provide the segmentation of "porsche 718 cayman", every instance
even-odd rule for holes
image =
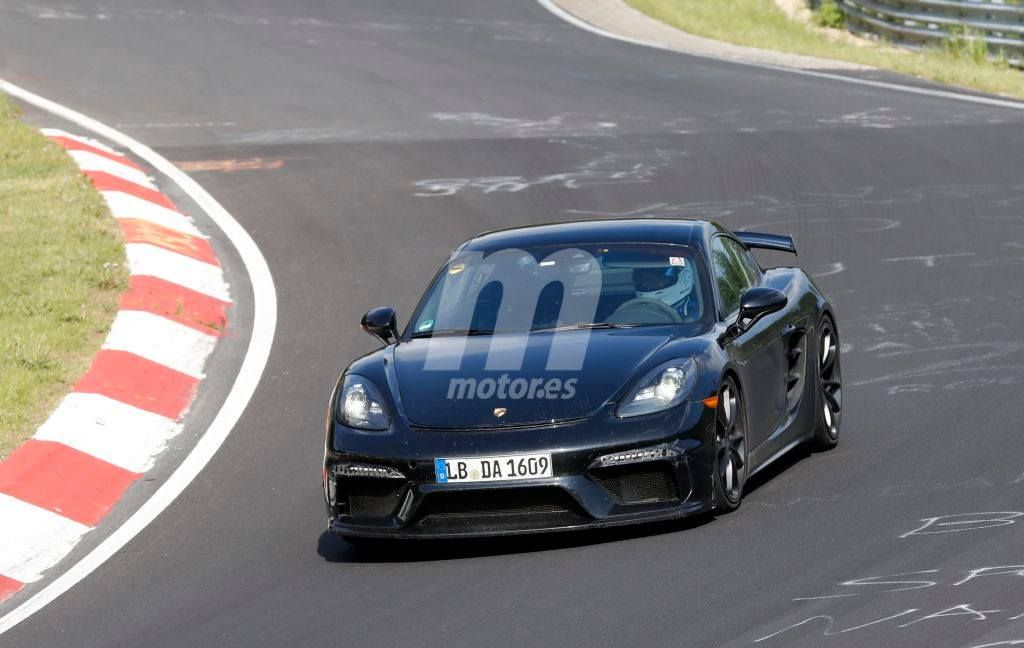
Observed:
[[[807,274],[794,266],[763,269],[751,253],[753,247],[796,253],[791,237],[730,231],[712,222],[669,219],[629,219],[541,225],[481,234],[458,247],[434,278],[402,333],[393,308],[374,308],[363,317],[362,327],[385,345],[350,364],[338,381],[329,403],[323,482],[330,530],[351,537],[459,537],[591,528],[676,518],[707,511],[728,512],[738,507],[748,478],[799,443],[827,449],[837,444],[842,412],[839,336],[832,305]]]

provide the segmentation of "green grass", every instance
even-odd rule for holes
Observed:
[[[117,298],[128,282],[119,230],[101,198],[62,149],[19,120],[18,112],[6,98],[0,95],[0,459],[35,431],[82,373],[101,344],[117,309]]]
[[[816,24],[821,27],[837,29],[843,28],[845,24],[845,15],[840,8],[835,0],[822,0],[814,16]]]
[[[887,69],[950,85],[1024,99],[1024,73],[1001,63],[988,61],[978,55],[978,49],[967,44],[961,39],[946,47],[917,52],[897,48],[883,43],[868,42],[854,44],[839,36],[845,32],[829,34],[827,30],[816,29],[788,18],[771,0],[626,0],[629,4],[655,18],[690,33],[732,43],[792,53],[835,59]],[[839,20],[829,8],[817,12],[816,21],[827,25]]]

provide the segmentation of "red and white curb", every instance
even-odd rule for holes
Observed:
[[[181,430],[181,422],[196,393],[206,360],[225,329],[231,295],[211,244],[155,185],[143,169],[119,152],[97,141],[52,128],[41,131],[65,149],[106,200],[123,233],[130,275],[129,288],[121,296],[119,309],[107,338],[89,368],[35,435],[0,463],[0,603],[28,584],[39,580],[103,519],[128,488],[153,466],[155,459]]]

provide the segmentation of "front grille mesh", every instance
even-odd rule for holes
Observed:
[[[455,520],[468,518],[517,516],[543,514],[556,514],[574,512],[576,508],[571,497],[561,489],[549,488],[518,488],[520,489],[440,492],[429,495],[421,506],[419,514],[422,519],[445,520]]]
[[[347,479],[340,482],[339,486],[343,484],[348,494],[348,514],[354,517],[385,517],[393,514],[399,503],[405,487],[404,482],[396,480],[378,479]]]
[[[601,486],[620,504],[641,504],[673,501],[678,499],[675,489],[675,482],[670,467],[662,461],[602,468],[593,472],[592,477]]]

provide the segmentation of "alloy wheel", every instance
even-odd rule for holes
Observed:
[[[825,429],[831,439],[838,438],[842,408],[842,390],[839,357],[840,350],[838,337],[830,322],[826,319],[822,324],[821,329],[819,361],[820,388],[822,393],[822,412]]]
[[[738,503],[742,494],[745,459],[745,432],[739,392],[728,382],[722,387],[719,397],[716,428],[716,446],[718,462],[718,475],[723,493],[731,504]]]

